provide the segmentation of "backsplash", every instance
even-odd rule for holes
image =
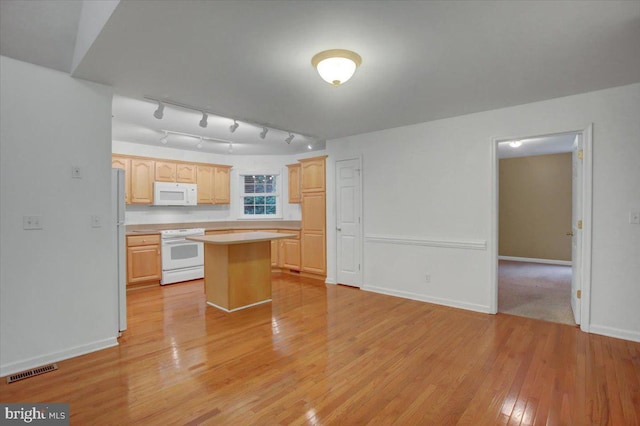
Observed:
[[[166,207],[168,206],[127,205],[125,212],[125,222],[127,225],[140,224],[176,223],[189,222],[225,221],[236,219],[230,214],[230,205],[205,205],[194,207]]]
[[[176,223],[199,222],[226,221],[231,221],[237,219],[236,215],[230,207],[230,205],[201,205],[193,207],[179,207],[159,206],[137,205],[127,205],[125,211],[125,221],[126,225],[147,224]],[[294,204],[284,203],[283,220],[301,220],[301,208],[300,204]]]

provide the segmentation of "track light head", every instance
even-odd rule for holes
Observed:
[[[234,133],[239,126],[239,124],[235,119],[234,121],[234,125],[233,123],[230,127],[230,132],[233,133]]]
[[[260,135],[259,135],[261,139],[265,139],[267,133],[269,129],[267,127],[263,127],[263,129],[260,133]]]
[[[313,146],[311,143],[309,144],[308,144],[307,148],[310,150],[312,150]]]
[[[162,102],[158,101],[158,106],[156,110],[155,110],[153,114],[156,119],[162,119],[163,117],[164,105]]]
[[[289,135],[285,140],[286,143],[289,144],[291,143],[294,138],[294,135],[291,133],[289,133]]]
[[[203,128],[206,128],[208,124],[207,119],[208,121],[208,114],[204,112],[203,113],[202,118],[199,123],[199,126]]]

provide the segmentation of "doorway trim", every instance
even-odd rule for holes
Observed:
[[[583,259],[580,268],[582,281],[580,285],[581,293],[580,305],[581,315],[580,329],[585,332],[590,332],[591,280],[592,246],[592,175],[593,161],[592,152],[593,123],[590,123],[586,128],[565,130],[546,134],[493,138],[491,145],[491,207],[490,262],[490,279],[489,312],[495,315],[498,311],[498,255],[499,233],[499,172],[498,143],[510,140],[526,139],[546,136],[561,133],[578,133],[582,135],[583,141],[583,179],[581,187],[582,197],[583,225],[581,243],[579,248]]]
[[[337,187],[338,183],[337,174],[338,169],[337,165],[340,161],[357,160],[360,168],[358,175],[360,189],[359,200],[359,215],[360,219],[359,228],[360,241],[358,243],[360,247],[358,262],[361,266],[360,281],[358,288],[363,289],[365,281],[364,248],[364,205],[363,207],[364,196],[363,179],[364,167],[362,155],[354,155],[352,156],[348,156],[336,158],[334,162],[334,191],[335,195],[334,210],[334,216],[336,219],[335,227],[337,227],[338,209],[338,205],[337,196],[338,198]],[[335,238],[335,284],[338,284],[338,243],[339,245],[337,230],[334,228]]]

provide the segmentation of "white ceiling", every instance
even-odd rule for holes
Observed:
[[[508,144],[512,141],[499,142],[498,147],[498,158],[502,159],[520,157],[564,153],[571,152],[576,133],[564,133],[559,134],[520,139],[521,146],[513,148]]]
[[[119,95],[133,99],[114,99],[114,139],[156,144],[162,128],[235,141],[234,153],[286,153],[306,151],[307,141],[298,136],[289,147],[275,131],[269,133],[273,140],[262,141],[257,135],[260,130],[243,124],[232,136],[228,130],[229,120],[221,120],[218,126],[210,124],[205,133],[197,125],[200,114],[184,115],[182,125],[169,116],[175,113],[167,107],[164,120],[148,120],[156,107],[141,100],[146,96],[165,98],[210,110],[224,117],[244,119],[315,137],[320,140],[335,138],[639,82],[640,73],[640,1],[472,1],[388,1],[122,1],[73,75],[113,86]],[[0,1],[0,54],[54,68],[70,70],[73,46],[67,35],[77,29],[78,2]],[[342,87],[333,87],[321,80],[309,62],[316,52],[333,48],[346,48],[358,52],[364,60],[354,77]],[[69,13],[57,11],[57,4]]]

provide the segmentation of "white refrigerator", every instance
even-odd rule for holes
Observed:
[[[126,257],[125,234],[125,170],[113,168],[112,171],[112,216],[115,221],[115,246],[117,258],[117,295],[118,305],[118,332],[126,331],[127,325],[126,296]]]

